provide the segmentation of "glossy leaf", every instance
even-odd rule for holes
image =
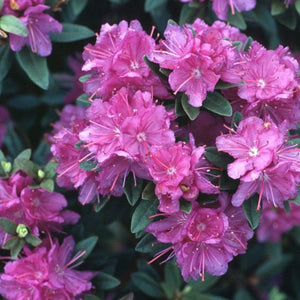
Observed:
[[[90,29],[87,27],[81,25],[68,23],[63,23],[63,29],[61,33],[53,33],[50,35],[52,41],[61,43],[72,42],[80,40],[89,38],[94,36],[94,32]]]
[[[25,37],[28,36],[28,31],[24,23],[19,19],[13,15],[7,14],[0,17],[0,28],[5,31],[17,35]]]
[[[243,209],[246,217],[252,229],[256,229],[259,224],[260,217],[262,212],[262,207],[258,212],[257,209],[259,196],[256,194],[243,202]]]
[[[231,116],[232,114],[232,108],[230,102],[226,99],[220,94],[215,92],[208,92],[207,96],[203,103],[203,107],[210,111],[223,116]]]

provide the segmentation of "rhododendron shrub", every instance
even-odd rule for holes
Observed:
[[[300,174],[300,72],[298,55],[300,45],[293,31],[299,25],[300,1],[216,1],[143,1],[131,6],[131,0],[107,1],[0,0],[0,87],[1,97],[0,116],[0,294],[4,299],[183,299],[298,299],[300,235],[300,206],[299,196]],[[27,73],[18,72],[18,66]],[[72,43],[63,47],[61,43]]]

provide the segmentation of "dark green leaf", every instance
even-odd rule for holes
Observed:
[[[289,201],[285,201],[283,202],[284,206],[284,209],[287,214],[291,213],[290,212],[290,208]]]
[[[231,122],[231,129],[232,127],[235,131],[236,130],[239,124],[243,117],[243,116],[240,112],[236,111],[233,115]]]
[[[46,143],[45,139],[44,141],[43,139],[37,148],[33,155],[33,161],[39,165],[44,165],[46,162],[47,158],[50,153],[50,146]]]
[[[86,294],[84,297],[84,300],[102,300],[100,298],[94,295],[90,294]]]
[[[295,5],[296,10],[300,16],[300,0],[296,0]]]
[[[182,97],[181,93],[178,93],[175,98],[175,114],[180,117],[181,116],[185,116],[186,114],[182,106],[181,99]]]
[[[149,181],[146,185],[142,193],[141,199],[142,198],[144,200],[155,200],[156,197],[155,192],[155,187],[154,183]]]
[[[226,89],[234,87],[237,87],[245,84],[245,83],[243,80],[241,83],[237,84],[235,84],[224,82],[221,80],[219,80],[215,87],[215,89]]]
[[[7,125],[6,129],[6,133],[4,141],[4,143],[7,148],[9,152],[12,157],[16,157],[24,148],[23,143],[20,138],[18,134],[16,132],[12,123],[11,122]]]
[[[26,110],[31,110],[39,106],[40,104],[40,102],[38,98],[34,96],[30,95],[20,95],[22,96],[18,96],[11,98],[7,102],[8,107],[15,109]]]
[[[290,201],[299,205],[300,205],[300,191],[298,187],[298,194],[296,198],[291,200],[288,201]]]
[[[220,190],[225,191],[232,191],[236,190],[239,184],[239,180],[235,180],[229,177],[225,169],[222,173],[220,178],[219,181]]]
[[[297,20],[298,18],[296,12],[291,8],[289,8],[286,12],[277,16],[276,15],[276,20],[280,23],[285,26],[291,30],[295,30],[297,25]]]
[[[233,300],[241,300],[239,299],[248,300],[254,300],[249,292],[244,288],[240,288],[234,295],[234,296]]]
[[[97,276],[96,279],[97,285],[100,289],[105,290],[106,290],[112,289],[116,287],[120,284],[120,281],[116,278],[110,275],[100,271]]]
[[[163,292],[158,282],[148,275],[148,274],[140,272],[137,272],[132,274],[132,280],[136,287],[141,291],[147,295],[154,298],[163,298],[164,296]]]
[[[165,266],[164,272],[165,284],[168,290],[172,292],[171,294],[174,295],[176,290],[180,291],[180,287],[182,282],[182,278],[180,273],[180,269],[172,262],[168,262]]]
[[[168,80],[168,77],[161,72],[160,73],[160,69],[159,64],[151,62],[147,57],[145,54],[143,57],[143,59],[147,66],[151,69],[153,73],[160,77],[160,78],[164,80]]]
[[[11,255],[13,259],[17,259],[19,253],[22,249],[25,244],[25,240],[23,239],[18,239],[18,242],[15,247],[11,249]]]
[[[3,249],[9,250],[14,248],[18,245],[19,241],[19,237],[18,236],[14,236],[12,237],[5,242],[2,246],[2,250]]]
[[[196,293],[200,293],[206,291],[216,283],[219,279],[219,277],[217,276],[213,276],[207,273],[205,273],[205,280],[203,281],[199,280],[195,281],[192,279],[189,280],[183,291],[183,294],[187,295],[191,293],[193,294]]]
[[[189,104],[188,101],[188,96],[186,94],[182,94],[181,100],[181,104],[183,109],[189,118],[191,120],[195,120],[198,116],[200,112],[200,108],[199,107],[195,107]]]
[[[139,178],[134,179],[133,175],[132,174],[127,177],[125,186],[124,191],[125,194],[130,205],[133,206],[136,204],[139,199],[140,199],[143,187],[143,180]],[[136,184],[135,182],[136,180]]]
[[[207,159],[216,166],[225,170],[228,164],[233,162],[235,160],[230,155],[224,152],[218,151],[219,150],[215,147],[207,147],[205,148],[205,152],[204,154]]]
[[[4,79],[8,72],[10,68],[12,60],[12,52],[9,46],[9,44],[5,44],[0,47],[0,82]]]
[[[31,156],[32,152],[31,149],[26,149],[22,151],[16,158],[16,159],[20,159],[18,158],[29,160]]]
[[[246,41],[243,48],[243,51],[248,51],[250,48],[253,41],[253,38],[250,36],[249,36]]]
[[[70,5],[72,9],[74,16],[77,17],[83,10],[88,2],[88,0],[73,0],[67,5]]]
[[[198,18],[204,19],[205,15],[205,7],[203,3],[198,3],[201,4],[196,7],[190,7],[189,3],[187,3],[183,5],[183,6],[180,13],[179,24],[182,25],[187,24],[185,23],[191,24]]]
[[[285,6],[283,1],[279,0],[273,0],[272,2],[271,11],[271,15],[275,16],[281,14],[286,11],[286,6]]]
[[[144,5],[144,9],[146,12],[150,12],[154,11],[158,9],[160,9],[160,7],[168,2],[168,0],[146,0]]]
[[[75,250],[75,254],[76,253],[83,251],[85,251],[87,252],[76,261],[76,262],[85,260],[90,254],[93,250],[96,245],[98,238],[97,236],[92,236],[90,237],[85,239],[76,244]]]
[[[168,244],[157,243],[157,240],[152,234],[148,233],[147,232],[137,244],[135,248],[136,251],[144,253],[155,254],[167,248],[168,246]]]
[[[292,260],[293,258],[291,254],[283,254],[280,258],[272,259],[271,259],[267,261],[258,268],[256,272],[256,275],[260,276],[263,278],[269,278],[274,276],[274,275],[279,273],[283,271],[288,265]]]
[[[89,100],[89,96],[87,94],[83,94],[79,96],[76,100],[76,104],[79,106],[87,107],[91,105],[91,102]]]
[[[257,211],[258,202],[259,198],[258,194],[256,194],[254,195],[245,201],[244,201],[243,205],[243,209],[246,217],[252,229],[256,229],[259,224],[260,216],[262,212],[262,208],[261,207],[259,211]]]
[[[84,160],[86,161],[82,161],[79,166],[82,170],[90,171],[94,171],[98,164],[98,162],[93,160]]]
[[[235,11],[233,15],[230,10],[228,12],[227,21],[232,25],[236,27],[237,27],[242,30],[246,30],[247,28],[247,26],[245,22],[244,18],[242,14],[236,10]]]
[[[188,201],[184,199],[180,199],[180,210],[185,212],[189,214],[191,212],[192,208],[192,202]]]
[[[8,14],[1,17],[0,18],[0,28],[5,31],[17,35],[25,37],[28,36],[28,31],[25,25],[21,20],[16,17]]]
[[[93,31],[87,27],[81,25],[68,23],[63,23],[63,31],[60,33],[54,33],[50,34],[51,38],[52,41],[57,42],[65,43],[66,42],[72,42],[92,37],[95,35]]]
[[[39,245],[42,241],[41,239],[36,236],[32,234],[28,234],[25,238],[25,241],[35,247]]]
[[[147,200],[141,200],[137,207],[136,208],[132,216],[131,225],[131,231],[132,233],[136,233],[141,230],[142,230],[151,222],[149,218],[148,217],[153,215],[156,213],[158,204],[158,200],[156,199],[155,201]]]
[[[50,179],[54,177],[56,173],[56,169],[58,165],[58,163],[51,161],[50,160],[44,168],[45,175],[45,179],[46,178]]]
[[[45,57],[41,57],[31,51],[28,47],[24,47],[21,51],[16,53],[16,56],[19,63],[22,68],[31,80],[37,85],[43,89],[47,89],[49,84],[49,72],[47,64],[47,61]]]
[[[19,170],[23,170],[25,173],[34,178],[38,177],[37,176],[38,168],[32,161],[26,159],[20,158],[16,158],[14,162]],[[14,169],[15,171],[15,166]]]
[[[7,233],[11,235],[15,235],[16,233],[17,224],[10,220],[6,218],[0,218],[0,226],[2,229],[3,230]]]
[[[83,83],[89,79],[92,75],[91,74],[88,74],[81,76],[79,79],[80,82]]]
[[[232,109],[231,105],[228,100],[224,98],[221,94],[214,92],[208,92],[207,96],[203,103],[203,107],[217,114],[224,116],[231,116],[232,114]]]
[[[134,295],[131,291],[131,293],[127,294],[121,298],[117,300],[134,300]]]
[[[235,48],[239,51],[241,51],[243,46],[243,43],[240,41],[234,41],[236,42],[232,42],[232,46]]]
[[[53,192],[54,190],[54,181],[51,179],[47,179],[45,180],[40,183],[40,187],[50,192]]]

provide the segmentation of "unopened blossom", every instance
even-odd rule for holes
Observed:
[[[13,34],[10,34],[9,40],[11,49],[17,52],[21,50],[24,45],[30,45],[32,52],[36,53],[41,56],[47,56],[51,54],[52,48],[51,39],[50,41],[49,33],[60,32],[62,31],[62,24],[61,24],[47,14],[44,13],[44,10],[48,9],[49,7],[45,5],[37,5],[32,7],[28,7],[25,11],[23,16],[18,18],[23,22],[27,28],[29,35],[25,37]]]
[[[270,241],[275,242],[279,241],[282,235],[290,230],[295,226],[300,226],[300,206],[292,202],[289,202],[290,212],[288,213],[282,208],[276,208],[269,204],[268,203],[264,204],[262,214],[260,220],[259,226],[257,229],[257,237],[260,242]]]
[[[182,275],[185,280],[192,278],[196,280],[200,277],[205,280],[205,272],[214,275],[223,275],[227,270],[228,262],[232,260],[234,256],[245,252],[247,247],[247,241],[252,237],[253,233],[249,226],[241,208],[235,208],[230,203],[230,198],[228,194],[222,193],[219,198],[219,206],[207,205],[199,206],[199,204],[195,204],[190,214],[182,212],[160,214],[156,215],[164,217],[147,225],[146,230],[155,236],[159,242],[166,243],[171,243],[171,246],[164,251],[158,254],[154,260],[164,254],[168,251],[172,251],[167,259],[176,256],[177,262],[181,270]]]
[[[74,239],[70,236],[65,238],[61,246],[56,239],[50,248],[42,244],[31,251],[25,248],[25,256],[15,261],[8,262],[4,268],[4,273],[0,275],[0,294],[7,299],[32,299],[36,300],[41,299],[57,299],[58,294],[63,299],[74,299],[82,293],[90,290],[92,286],[90,280],[97,274],[94,272],[74,270],[71,265],[78,260],[82,253],[72,258],[75,245]]]

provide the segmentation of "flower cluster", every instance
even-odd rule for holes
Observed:
[[[9,300],[14,299],[70,299],[74,299],[85,291],[89,291],[92,286],[89,280],[97,274],[94,272],[73,270],[74,264],[83,254],[82,252],[72,258],[75,245],[73,238],[69,236],[64,239],[61,246],[56,239],[55,241],[44,240],[43,243],[32,251],[25,247],[25,256],[15,261],[8,262],[5,266],[4,273],[0,275],[0,294]]]
[[[9,35],[9,40],[10,46],[13,51],[20,51],[24,45],[30,45],[32,52],[36,53],[41,56],[46,56],[50,55],[52,48],[51,39],[50,41],[49,33],[58,32],[62,32],[62,25],[48,14],[43,12],[51,7],[44,4],[46,0],[4,0],[3,6],[0,12],[0,16],[7,15],[13,15],[23,22],[27,29],[29,35],[25,36],[18,35],[11,33]]]
[[[154,235],[161,243],[171,243],[170,247],[158,254],[157,258],[172,250],[167,259],[175,255],[184,279],[204,277],[205,272],[215,275],[226,273],[228,263],[233,257],[246,251],[248,241],[253,234],[241,207],[242,203],[257,192],[259,200],[257,210],[264,201],[263,219],[270,204],[281,207],[285,201],[296,197],[300,178],[299,148],[290,144],[293,137],[288,135],[288,129],[296,129],[299,116],[299,65],[282,45],[277,50],[267,50],[257,42],[250,43],[247,37],[234,28],[218,21],[209,26],[197,18],[193,24],[187,24],[181,27],[171,22],[167,27],[163,39],[156,44],[154,39],[143,31],[138,21],[127,22],[123,21],[116,25],[103,25],[94,45],[86,45],[83,55],[84,63],[83,70],[90,72],[83,86],[91,103],[88,108],[67,105],[62,111],[60,121],[54,124],[54,131],[48,138],[52,144],[51,150],[58,162],[58,184],[64,188],[79,188],[79,200],[83,205],[103,196],[119,196],[123,194],[127,175],[132,172],[135,183],[137,177],[154,183],[159,213],[152,217],[163,217],[151,223],[146,230]],[[242,116],[239,124],[234,120],[213,114],[203,109],[203,101],[209,101],[206,93],[215,91],[218,81],[223,86],[236,86],[220,90],[227,100],[219,94],[216,101],[220,98]],[[177,118],[178,103],[185,92],[189,103],[180,103],[184,108],[200,110],[199,116],[193,121]],[[227,165],[223,160],[217,164],[218,155],[226,151],[231,160]],[[228,177],[237,184],[238,188],[221,186]],[[213,159],[206,156],[208,149],[205,145],[216,146]],[[247,9],[239,1],[229,2],[238,10]],[[175,106],[170,91],[179,96]],[[288,222],[288,229],[299,221]],[[231,133],[225,134],[223,124]],[[148,66],[152,66],[158,72],[152,72]],[[191,210],[183,209],[188,204]],[[164,83],[157,75],[166,79]],[[298,220],[296,209],[294,220]],[[230,191],[229,195],[222,190]]]

